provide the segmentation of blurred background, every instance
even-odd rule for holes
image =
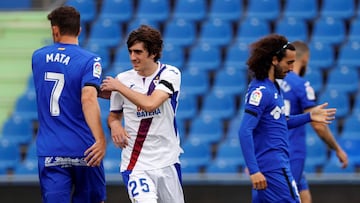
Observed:
[[[185,153],[181,156],[186,202],[251,202],[251,188],[237,136],[237,132],[241,119],[244,95],[249,79],[247,73],[246,60],[248,56],[248,45],[262,36],[272,33],[284,34],[290,41],[301,40],[309,44],[311,55],[308,71],[305,76],[315,89],[319,102],[328,101],[331,107],[337,108],[337,119],[330,126],[336,139],[348,154],[350,162],[348,169],[341,169],[336,157],[317,136],[309,125],[307,129],[307,150],[306,173],[309,180],[314,202],[360,202],[360,196],[356,194],[360,188],[360,95],[359,91],[360,49],[360,0],[151,0],[17,0],[0,2],[0,102],[0,200],[11,202],[40,202],[40,194],[37,175],[37,162],[35,140],[37,128],[37,118],[34,87],[31,72],[31,54],[37,48],[52,43],[50,28],[46,16],[55,7],[65,4],[74,6],[80,11],[82,20],[82,31],[80,37],[80,46],[97,53],[102,57],[104,75],[116,76],[120,72],[131,68],[126,45],[126,39],[129,32],[142,24],[148,24],[160,30],[164,39],[164,51],[160,62],[177,66],[182,72],[182,89],[177,119],[181,140]],[[104,161],[108,183],[108,202],[124,202],[129,201],[119,173],[120,149],[112,145],[109,131],[105,125],[110,103],[106,100],[99,99],[102,111],[103,122],[109,143],[106,157]]]

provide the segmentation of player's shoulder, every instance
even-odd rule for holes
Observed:
[[[137,73],[134,69],[130,69],[125,71],[124,71],[117,74],[116,78],[131,78],[136,76],[137,74]]]
[[[180,77],[181,73],[180,69],[175,66],[167,64],[163,64],[166,68],[164,69],[164,73],[165,72],[177,75],[179,75]]]

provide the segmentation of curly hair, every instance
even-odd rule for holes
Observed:
[[[127,42],[127,46],[130,47],[139,42],[143,42],[146,50],[150,53],[148,54],[153,54],[155,55],[154,60],[155,62],[159,60],[161,58],[162,54],[163,42],[161,34],[159,31],[147,25],[142,25],[137,29],[132,31],[129,35]]]
[[[268,77],[268,73],[272,65],[272,60],[275,55],[279,61],[285,56],[286,49],[295,50],[295,47],[289,43],[286,37],[281,35],[275,34],[271,34],[262,38],[250,45],[250,56],[247,61],[247,66],[248,64],[249,71],[255,78],[259,80],[263,80]]]
[[[78,36],[80,32],[80,14],[74,7],[68,6],[62,6],[55,9],[50,13],[48,14],[47,18],[50,22],[52,27],[53,26],[58,26],[60,34],[63,35]]]

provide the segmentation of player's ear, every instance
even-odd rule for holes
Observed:
[[[273,56],[272,59],[272,64],[274,65],[278,65],[279,62],[277,56]]]

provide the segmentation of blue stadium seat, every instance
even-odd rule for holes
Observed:
[[[19,175],[38,175],[38,161],[36,160],[24,160],[23,162],[16,164],[16,166],[14,168],[14,174]]]
[[[354,0],[344,0],[340,1],[336,0],[322,0],[322,6],[320,9],[320,16],[323,17],[330,17],[337,18],[343,20],[348,20],[354,16],[356,15],[355,8],[356,8]]]
[[[209,14],[208,18],[219,18],[226,21],[235,22],[241,19],[243,14],[243,0],[212,0],[211,2]]]
[[[238,165],[233,165],[220,159],[216,159],[214,160],[213,160],[207,165],[205,170],[207,174],[211,175],[212,174],[233,174],[240,173],[241,171],[240,167],[236,166]]]
[[[5,121],[2,128],[1,133],[1,139],[3,139],[13,143],[25,145],[29,144],[32,141],[34,133],[33,123],[31,119],[24,118],[20,115],[16,115],[18,116],[12,116]]]
[[[219,68],[221,63],[221,50],[217,47],[211,45],[207,43],[200,43],[198,44],[197,44],[189,50],[189,56],[188,60],[186,64],[186,68],[190,68],[190,69],[194,68],[205,72],[208,71],[215,70]]]
[[[224,63],[224,67],[233,68],[241,70],[246,70],[247,64],[246,66],[246,62],[249,56],[249,47],[247,43],[244,43],[240,42],[238,43],[233,43],[229,46],[227,47],[225,55]]]
[[[305,163],[305,171],[308,172],[312,172],[316,171],[316,169],[321,167],[326,163],[327,159],[327,147],[323,141],[315,134],[311,134],[307,133],[306,138],[306,147],[307,155]]]
[[[170,16],[170,8],[169,1],[167,0],[139,0],[138,2],[137,9],[135,14],[136,18],[145,19],[147,19],[151,21],[160,22],[166,21]]]
[[[200,96],[204,95],[209,90],[210,84],[209,78],[208,74],[205,73],[196,69],[187,69],[182,72],[181,92],[186,94],[190,94]]]
[[[278,0],[249,0],[247,8],[245,13],[246,17],[253,17],[258,18],[264,20],[273,21],[280,17],[281,12],[280,1]]]
[[[1,1],[0,4],[0,10],[4,10],[8,11],[10,10],[15,11],[24,10],[28,10],[32,9],[32,0],[19,0],[15,1]]]
[[[232,118],[229,122],[227,130],[225,137],[225,140],[229,142],[230,141],[238,141],[239,143],[238,133],[242,119],[242,114],[238,114],[238,115]]]
[[[290,17],[286,17],[288,18],[283,18],[276,23],[275,29],[275,33],[277,33],[286,36],[287,38],[290,42],[294,41],[299,40],[306,42],[308,41],[308,30],[306,21],[302,19],[298,18]]]
[[[181,166],[183,174],[184,173],[199,173],[202,167],[205,167],[211,160],[211,150],[210,145],[204,143],[194,142],[193,142],[186,140],[181,146],[184,151],[184,152],[180,157]]]
[[[218,119],[211,117],[203,117],[199,116],[192,119],[191,126],[188,135],[187,140],[192,142],[194,143],[215,144],[220,142],[222,138],[223,134],[223,129],[222,122]]]
[[[16,143],[10,142],[9,141],[5,139],[1,139],[0,142],[0,152],[1,156],[0,163],[0,171],[6,172],[15,168],[15,166],[19,163],[21,159],[20,155],[20,151],[19,147]]]
[[[185,64],[184,59],[185,55],[184,48],[178,45],[177,45],[170,43],[166,43],[165,41],[164,45],[161,59],[160,60],[162,63],[171,65],[176,67],[181,70],[182,68],[183,70],[184,62]]]
[[[359,131],[360,117],[360,109],[357,109],[359,104],[359,102],[358,100],[356,105],[355,103],[353,114],[344,120],[343,127],[341,133],[339,137],[340,137],[345,140],[358,140],[360,141]]]
[[[125,22],[129,21],[132,17],[134,12],[134,1],[130,0],[102,0],[102,5],[99,16],[99,19],[112,19],[113,21],[118,23]]]
[[[322,17],[315,21],[314,22],[312,35],[310,38],[311,42],[317,42],[328,43],[331,45],[338,45],[342,43],[346,38],[346,30],[345,23],[343,20],[332,17]]]
[[[122,39],[122,29],[120,24],[116,22],[111,19],[107,18],[108,19],[100,19],[95,22],[94,23],[91,27],[91,29],[89,34],[89,38],[86,46],[92,45],[93,44],[97,44],[103,47],[108,48],[113,48],[119,45]]]
[[[313,69],[318,68],[322,70],[327,70],[331,68],[334,65],[335,61],[335,53],[334,49],[331,45],[327,43],[317,42],[313,42],[309,44],[310,54],[311,52],[311,57],[309,62],[309,66]]]
[[[328,72],[326,87],[328,89],[336,89],[340,91],[342,91],[346,93],[354,93],[358,91],[359,85],[359,75],[357,69],[352,68],[348,66],[343,65],[341,66],[336,66]]]
[[[345,91],[341,91],[337,89],[325,89],[320,95],[318,98],[318,103],[321,104],[325,102],[329,102],[329,108],[335,108],[337,109],[336,113],[336,117],[339,118],[344,118],[349,115],[350,112],[351,114],[350,104],[350,100],[348,95]]]
[[[216,91],[212,90],[214,91],[211,91],[203,97],[202,107],[200,110],[200,116],[207,118],[219,119],[219,120],[231,118],[236,112],[235,100],[235,96],[226,94],[220,90]]]
[[[37,120],[38,116],[37,111],[37,104],[35,91],[30,91],[32,92],[28,92],[24,93],[16,100],[12,115],[13,114],[14,117],[20,117],[24,119],[33,120]]]
[[[126,44],[125,44],[116,49],[116,50],[114,58],[114,61],[112,65],[112,69],[116,70],[115,72],[117,76],[117,74],[123,71],[128,70],[132,68],[132,65],[130,60],[128,48]]]
[[[190,94],[182,93],[181,91],[179,99],[179,104],[176,115],[176,118],[181,119],[179,120],[191,119],[195,117],[197,113],[197,96]]]
[[[106,173],[118,173],[120,172],[120,168],[121,154],[122,149],[118,147],[110,140],[107,145],[106,152],[106,154],[104,158],[104,169]]]
[[[81,21],[88,23],[91,23],[96,18],[97,14],[97,10],[96,6],[97,6],[96,0],[67,0],[66,2],[66,6],[67,5],[75,7],[80,13],[81,15]]]
[[[226,165],[234,165],[238,167],[236,168],[245,168],[246,166],[244,158],[242,152],[239,140],[227,140],[220,143],[217,149],[217,153],[215,157],[215,160],[220,161],[218,162],[226,163]]]
[[[270,27],[269,23],[258,18],[246,18],[238,24],[236,39],[237,42],[242,42],[248,44],[253,42],[266,35],[270,34]]]
[[[321,70],[317,68],[312,68],[308,67],[305,75],[304,78],[310,82],[310,84],[313,88],[316,94],[318,94],[322,91],[323,85],[323,75]]]
[[[347,154],[349,159],[349,167],[351,167],[351,165],[354,165],[358,167],[360,166],[360,155],[359,151],[360,147],[360,139],[358,138],[357,138],[342,137],[338,139],[338,142],[339,144]],[[334,156],[336,157],[335,153]],[[350,170],[352,169],[347,169]]]
[[[220,92],[226,95],[230,96],[234,96],[243,94],[247,88],[248,81],[247,78],[247,72],[245,71],[230,67],[231,68],[224,68],[219,70],[214,77],[214,82],[212,87],[212,91],[215,92]]]
[[[166,25],[164,29],[164,34],[163,38],[165,43],[169,43],[180,46],[184,46],[185,47],[190,46],[195,42],[196,38],[196,25],[194,22],[180,18],[173,18],[173,19],[166,23]]]
[[[176,0],[175,3],[172,17],[175,18],[181,18],[187,20],[189,20],[195,22],[199,22],[205,19],[207,15],[207,4],[206,0]]]
[[[337,64],[341,66],[342,65],[353,67],[360,70],[360,67],[358,59],[359,58],[360,50],[360,41],[355,40],[357,41],[349,40],[339,48],[339,52],[337,62]],[[360,36],[360,35],[360,33],[358,33],[356,34]],[[360,25],[359,27],[359,32],[360,30]],[[359,40],[360,40],[360,38],[359,36]]]
[[[94,42],[92,43],[88,43],[83,47],[87,50],[97,54],[101,57],[101,60],[102,70],[105,71],[109,69],[111,61],[110,60],[110,51],[109,47],[104,46],[100,43],[98,42]]]
[[[232,24],[219,18],[213,18],[206,21],[201,24],[201,28],[199,38],[198,38],[200,43],[207,43],[213,46],[218,46],[222,47],[228,45],[232,40],[233,36]]]
[[[287,18],[288,17],[293,17],[298,19],[311,20],[315,19],[318,15],[318,1],[310,0],[286,0],[283,13],[283,17]]]
[[[147,25],[152,27],[156,29],[160,29],[160,23],[156,21],[150,19],[144,18],[135,18],[132,20],[127,24],[126,35],[127,36],[134,30],[138,28],[142,25]]]
[[[356,42],[360,41],[360,17],[356,17],[358,18],[353,19],[350,24],[349,27],[348,37],[348,41],[352,41]]]
[[[355,168],[350,156],[349,158],[349,162],[347,167],[342,169],[341,164],[335,154],[332,152],[329,159],[324,165],[322,169],[322,173],[325,174],[334,174],[332,173],[340,174],[349,173],[353,173],[355,172]]]

